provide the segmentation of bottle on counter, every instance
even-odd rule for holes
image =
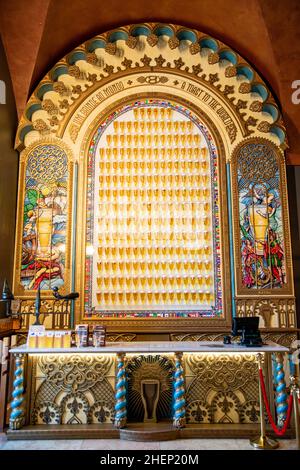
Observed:
[[[87,347],[88,345],[88,325],[77,325],[76,328],[75,333],[75,337],[76,347]]]
[[[101,347],[105,346],[105,333],[106,333],[105,329],[106,328],[101,325],[95,325],[93,331],[93,346],[96,347]]]

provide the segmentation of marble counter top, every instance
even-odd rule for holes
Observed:
[[[168,341],[142,342],[136,342],[109,342],[106,346],[97,348],[93,347],[78,348],[74,347],[70,348],[29,348],[25,345],[13,348],[9,351],[12,353],[39,354],[82,354],[117,353],[121,352],[128,353],[172,353],[176,352],[205,353],[258,353],[289,352],[288,348],[269,341],[261,347],[249,347],[241,346],[237,344],[225,345],[221,342],[199,342],[195,341],[173,342]]]

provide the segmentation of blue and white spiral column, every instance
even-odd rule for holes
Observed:
[[[116,386],[115,401],[116,399],[115,408],[115,416],[114,425],[118,428],[122,428],[126,426],[127,416],[127,412],[126,381],[125,358],[125,353],[117,353],[117,369],[116,382]]]
[[[24,354],[15,354],[15,368],[14,375],[13,388],[12,395],[13,399],[10,405],[11,411],[9,422],[10,429],[15,430],[22,428],[24,424],[25,419],[24,398]]]
[[[283,362],[283,357],[282,353],[275,353],[275,370],[274,374],[276,393],[276,399],[275,399],[277,415],[277,424],[280,428],[283,426],[287,416],[288,404],[288,397],[286,387],[285,376]]]
[[[182,353],[175,353],[175,371],[174,375],[173,398],[173,426],[177,428],[181,428],[185,427],[186,421],[186,410],[185,405],[186,407],[185,394],[185,383],[183,370],[182,363]]]

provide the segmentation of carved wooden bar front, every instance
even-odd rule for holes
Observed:
[[[16,355],[16,364],[9,437],[13,439],[20,431],[25,439],[30,425],[30,433],[40,432],[67,436],[69,431],[65,425],[74,425],[78,431],[86,429],[87,435],[104,437],[109,430],[109,436],[121,436],[125,427],[127,434],[134,430],[135,423],[155,422],[169,432],[173,428],[177,437],[186,431],[195,436],[202,435],[207,424],[211,425],[214,434],[230,432],[230,424],[239,424],[237,432],[247,435],[256,432],[259,421],[259,406],[257,364],[254,347],[247,348],[237,345],[224,345],[220,342],[178,342],[159,342],[107,343],[107,346],[98,348],[32,349],[22,345],[10,351]],[[260,348],[261,354],[284,354],[288,348],[271,343]],[[24,356],[28,356],[26,411],[24,392]],[[266,378],[269,372],[265,369]]]

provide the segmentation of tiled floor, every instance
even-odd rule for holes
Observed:
[[[99,450],[187,450],[249,450],[253,449],[250,445],[248,439],[186,439],[169,441],[155,442],[137,442],[121,440],[88,439],[84,440],[45,440],[7,441],[5,434],[0,434],[0,450],[88,450],[92,449]],[[296,444],[294,440],[280,440],[280,450],[296,450]]]

